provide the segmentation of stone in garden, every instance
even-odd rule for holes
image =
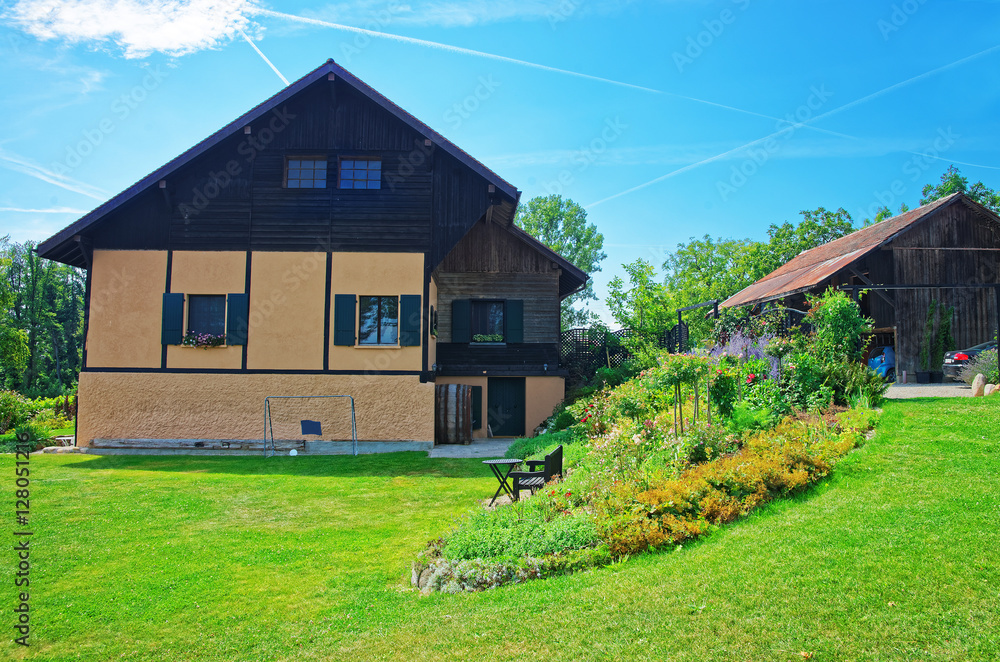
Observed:
[[[418,588],[422,590],[425,589],[432,574],[432,570],[429,566],[420,573],[417,584]]]
[[[988,396],[993,394],[996,390],[997,386],[993,384],[986,384],[984,390],[984,396]]]
[[[983,396],[986,382],[985,377],[982,373],[978,373],[975,378],[972,385],[972,397],[978,397]]]

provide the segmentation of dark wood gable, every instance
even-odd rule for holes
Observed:
[[[553,273],[557,270],[553,265],[553,261],[535,248],[515,237],[507,228],[495,223],[478,222],[444,259],[439,266],[440,271],[453,272]]]
[[[516,204],[513,188],[501,180],[487,180],[485,168],[357,79],[330,62],[120,195],[63,232],[43,244],[44,256],[85,267],[85,258],[74,245],[78,236],[90,249],[105,249],[426,252],[436,265],[479,219],[490,217],[509,224]],[[374,190],[343,190],[338,187],[339,160],[352,157],[381,159],[381,188]],[[286,159],[298,157],[326,158],[326,188],[292,189],[285,187]]]

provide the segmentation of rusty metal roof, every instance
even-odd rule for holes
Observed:
[[[927,217],[933,212],[960,199],[969,204],[980,207],[961,193],[955,193],[881,222],[861,229],[843,237],[803,252],[771,273],[737,293],[722,303],[723,308],[761,303],[809,290],[833,276],[842,269],[889,242]]]

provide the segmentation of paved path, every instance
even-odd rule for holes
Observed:
[[[896,383],[891,386],[886,394],[888,399],[901,399],[921,397],[972,397],[971,387],[963,382],[947,382],[940,384],[918,384],[914,383],[900,384]]]
[[[469,445],[458,444],[438,445],[429,451],[429,457],[434,458],[480,458],[485,459],[503,457],[511,443],[515,440],[509,437],[508,439],[476,439]]]

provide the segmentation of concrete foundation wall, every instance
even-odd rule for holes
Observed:
[[[358,439],[370,441],[434,441],[434,383],[420,383],[418,376],[403,376],[171,373],[107,373],[85,372],[80,375],[78,445],[86,447],[93,438],[122,439],[261,439],[264,434],[264,398],[268,396],[351,394],[355,399]],[[336,402],[275,402],[272,411],[276,438],[300,438],[300,419],[319,420],[323,423],[323,440],[351,438],[348,401]]]

